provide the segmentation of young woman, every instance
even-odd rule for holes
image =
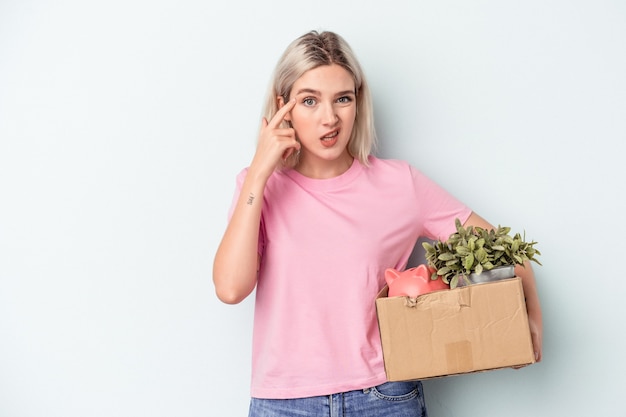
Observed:
[[[239,174],[229,223],[214,259],[213,278],[218,298],[227,304],[239,303],[256,288],[250,416],[426,416],[422,387],[418,381],[386,383],[374,302],[375,296],[383,286],[385,268],[404,269],[418,237],[446,238],[455,231],[455,217],[465,224],[491,229],[491,225],[410,165],[400,160],[382,160],[372,155],[375,138],[370,91],[357,59],[345,41],[333,32],[310,32],[295,40],[279,60],[268,95],[256,152],[249,167]],[[541,359],[542,317],[532,269],[529,265],[516,271],[523,281],[537,361]]]

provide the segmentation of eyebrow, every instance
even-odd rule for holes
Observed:
[[[306,93],[320,96],[322,92],[312,89],[305,88],[300,90],[295,94],[298,95],[304,93]],[[335,96],[354,95],[356,95],[356,92],[352,90],[345,90],[339,92],[335,94]]]

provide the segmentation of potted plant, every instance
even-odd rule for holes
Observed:
[[[537,242],[528,242],[518,233],[510,237],[510,228],[499,226],[495,229],[489,230],[478,227],[469,226],[464,228],[459,219],[455,219],[457,231],[444,241],[426,242],[422,244],[426,252],[425,256],[428,264],[436,270],[431,276],[432,280],[440,278],[452,288],[480,282],[513,277],[515,265],[523,265],[525,261],[532,261],[540,265],[542,264],[535,257],[541,254],[534,246]]]

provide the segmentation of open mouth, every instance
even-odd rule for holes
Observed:
[[[321,138],[322,141],[326,141],[328,142],[332,141],[338,136],[339,132],[340,131],[336,130],[334,131],[329,133]]]

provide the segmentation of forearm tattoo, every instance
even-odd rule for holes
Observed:
[[[247,203],[248,205],[252,205],[254,201],[255,197],[253,193],[250,193],[248,197]]]

